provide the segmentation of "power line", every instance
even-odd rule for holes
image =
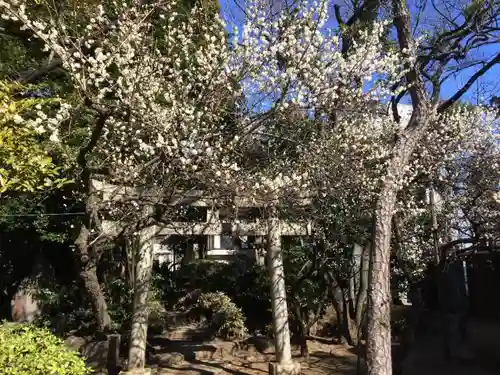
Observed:
[[[32,213],[14,214],[0,215],[0,217],[4,218],[11,217],[28,217],[49,216],[81,216],[86,214],[86,212],[77,212],[73,213]]]

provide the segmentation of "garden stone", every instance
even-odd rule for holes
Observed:
[[[64,343],[68,349],[78,352],[81,352],[83,347],[86,345],[87,341],[85,338],[76,336],[70,336],[65,339]]]

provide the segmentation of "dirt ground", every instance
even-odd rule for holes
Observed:
[[[163,334],[150,337],[148,343],[147,367],[152,368],[154,375],[216,375],[230,374],[235,375],[261,375],[268,374],[268,365],[275,360],[272,341],[262,336],[256,343],[236,348],[233,342],[218,340],[209,341],[201,339],[206,336],[206,332],[195,325],[183,325]],[[443,354],[443,342],[441,337],[438,319],[431,319],[434,325],[428,325],[423,334],[419,335],[410,350],[405,349],[396,338],[393,343],[393,375],[500,375],[500,321],[471,320],[468,325],[469,339],[466,351],[468,355],[445,361]],[[300,358],[297,346],[293,352],[295,359],[301,363],[302,375],[355,375],[365,373],[362,361],[358,365],[358,357],[355,349],[323,339],[308,341],[310,358]],[[123,352],[120,356],[121,368],[125,367],[126,345],[123,345]],[[107,352],[96,347],[96,353]],[[106,364],[106,358],[101,358],[101,363]],[[106,370],[98,373],[108,373]]]
[[[274,354],[272,350],[264,354],[253,349],[232,351],[234,343],[222,341],[198,342],[186,339],[182,332],[165,337],[157,337],[152,343],[155,354],[151,356],[149,366],[154,369],[153,374],[158,375],[174,374],[191,375],[229,374],[238,375],[263,375],[268,373],[268,363],[274,361]],[[469,324],[470,343],[467,350],[474,355],[467,359],[444,360],[442,353],[442,342],[439,337],[431,333],[418,340],[399,366],[395,363],[395,374],[414,375],[500,375],[500,323],[472,320]],[[308,341],[310,358],[299,358],[298,347],[294,352],[295,359],[301,362],[302,375],[358,375],[358,358],[354,349],[328,342]],[[393,350],[394,359],[401,362],[402,358],[397,358],[397,346]],[[173,353],[178,353],[178,360],[172,361]]]
[[[174,340],[158,337],[151,343],[156,352],[151,358],[149,366],[153,368],[153,374],[158,375],[174,374],[191,375],[227,374],[240,375],[259,375],[268,374],[268,363],[274,360],[274,354],[272,350],[264,354],[254,350],[240,350],[232,352],[234,343],[217,340],[209,342],[198,343],[188,340]],[[298,350],[293,351],[295,359],[301,362],[302,374],[307,375],[321,375],[325,374],[348,375],[355,375],[357,371],[357,356],[353,350],[340,345],[315,341],[308,341],[310,355],[308,359],[300,358]],[[176,363],[170,363],[173,353],[181,353],[185,359]]]
[[[231,346],[220,342],[209,344],[217,347],[217,351],[214,352],[212,356],[207,355],[205,358],[190,358],[177,364],[166,366],[156,366],[154,374],[161,375],[172,374],[195,375],[223,374],[244,375],[259,375],[268,374],[268,363],[274,360],[274,353],[264,354],[244,351],[240,351],[232,356],[229,352]],[[310,342],[310,358],[301,360],[295,352],[297,359],[301,362],[302,374],[307,375],[321,375],[325,374],[356,375],[357,356],[344,347],[335,345],[331,345],[314,342]],[[228,348],[227,352],[224,348]]]

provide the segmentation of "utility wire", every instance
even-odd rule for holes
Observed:
[[[4,218],[11,217],[27,217],[48,216],[81,216],[86,214],[86,212],[77,212],[73,213],[32,213],[16,214],[0,215],[0,217]]]

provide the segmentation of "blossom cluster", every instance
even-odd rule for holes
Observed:
[[[415,52],[380,47],[388,26],[387,22],[377,21],[370,28],[357,33],[347,54],[342,52],[342,39],[327,27],[329,0],[299,1],[293,13],[286,9],[270,15],[266,0],[248,1],[245,23],[239,28],[231,24],[232,32],[228,35],[225,23],[218,14],[207,14],[204,9],[195,6],[188,15],[177,14],[175,1],[158,1],[147,4],[115,4],[112,12],[104,1],[78,28],[68,27],[63,20],[52,22],[31,19],[24,2],[0,0],[4,16],[18,21],[45,42],[46,47],[61,59],[80,95],[107,119],[95,151],[112,172],[110,182],[133,185],[156,184],[183,189],[197,186],[272,201],[308,196],[320,199],[346,213],[346,221],[353,223],[371,215],[398,131],[402,126],[381,110],[387,97],[397,93],[392,90],[415,60]],[[414,188],[421,175],[439,179],[442,171],[467,154],[480,154],[491,131],[480,126],[482,111],[458,106],[444,115],[434,117],[429,131],[414,154],[401,183],[405,190],[396,209],[402,216],[409,243],[424,227],[414,224],[427,208]],[[31,124],[50,131],[59,139],[57,124],[41,115]],[[338,211],[323,207],[316,212],[327,221],[335,220]],[[70,108],[62,107],[62,112],[56,115],[58,122],[68,116]],[[256,161],[250,156],[254,149]]]
[[[347,56],[343,55],[339,37],[333,31],[326,28],[329,1],[300,1],[294,14],[284,11],[270,15],[266,1],[249,2],[246,21],[240,30],[234,26],[232,43],[233,47],[228,69],[240,72],[240,85],[248,105],[243,110],[241,126],[269,145],[281,144],[280,140],[288,140],[294,143],[292,151],[282,150],[254,175],[250,186],[239,184],[239,189],[253,192],[256,196],[269,195],[287,197],[291,194],[316,195],[312,191],[325,182],[329,190],[336,189],[343,180],[346,184],[352,174],[344,170],[345,176],[337,179],[339,174],[337,168],[361,161],[367,166],[371,164],[377,169],[372,175],[380,171],[378,162],[386,158],[388,153],[383,142],[372,141],[382,133],[386,134],[396,125],[390,118],[365,109],[372,108],[394,92],[391,88],[405,72],[405,64],[412,61],[397,51],[382,50],[379,46],[387,26],[387,22],[376,22],[369,31],[361,31],[354,40],[352,49]],[[352,185],[378,183],[363,176]],[[302,113],[289,121],[291,126],[283,126],[291,112]]]
[[[408,260],[416,274],[422,269],[432,256],[433,242],[431,235],[433,229],[430,222],[431,213],[433,209],[438,219],[437,238],[440,245],[454,239],[479,236],[484,239],[498,231],[498,208],[494,200],[500,181],[500,171],[498,167],[500,158],[500,148],[495,135],[498,131],[498,119],[486,108],[457,105],[436,119],[415,152],[405,177],[405,187],[402,192],[396,210],[401,226],[401,240]],[[429,196],[430,183],[433,183],[435,203],[432,208]]]
[[[98,148],[116,172],[115,180],[123,180],[132,175],[136,178],[141,165],[161,156],[164,174],[193,175],[194,180],[198,171],[203,170],[205,178],[209,174],[218,175],[221,166],[233,165],[225,155],[231,148],[223,134],[227,104],[234,100],[230,78],[225,69],[228,58],[223,24],[217,15],[200,26],[198,13],[202,14],[202,9],[194,8],[189,17],[182,19],[171,10],[175,3],[170,1],[147,6],[130,6],[124,3],[116,5],[118,18],[109,17],[104,7],[99,5],[96,13],[79,34],[73,35],[63,26],[46,23],[40,20],[31,21],[26,14],[25,6],[9,7],[11,17],[20,21],[46,43],[47,49],[54,51],[63,61],[63,65],[69,72],[76,88],[88,99],[108,112],[103,138]],[[161,27],[164,36],[162,51],[158,47],[158,41],[150,37],[156,20],[164,20]],[[198,37],[200,29],[203,34],[201,43]]]
[[[100,6],[79,33],[73,33],[63,24],[29,20],[24,3],[16,6],[3,1],[0,5],[7,10],[8,17],[18,20],[46,43],[46,47],[60,57],[82,95],[109,112],[99,150],[116,172],[115,180],[119,181],[131,176],[139,177],[141,166],[155,159],[161,159],[162,174],[194,180],[236,186],[242,194],[284,196],[291,190],[296,192],[307,189],[312,180],[307,168],[314,161],[308,156],[342,136],[331,130],[327,135],[312,135],[302,153],[306,157],[295,161],[286,154],[272,159],[266,168],[246,176],[234,155],[244,142],[256,142],[257,135],[242,136],[253,124],[276,137],[284,136],[267,119],[285,111],[291,105],[298,105],[318,121],[328,112],[358,108],[391,93],[390,88],[404,73],[402,56],[396,52],[383,51],[378,47],[386,26],[384,22],[376,23],[371,31],[360,34],[347,58],[342,56],[339,38],[324,28],[327,17],[327,1],[300,2],[295,16],[284,11],[270,19],[263,1],[256,0],[248,5],[248,16],[241,32],[236,30],[229,41],[219,15],[212,15],[201,24],[199,15],[204,11],[196,6],[188,17],[182,17],[172,10],[175,2],[160,1],[150,5],[117,4],[116,17],[109,17],[104,6]],[[154,27],[163,29],[161,42],[151,37]],[[227,124],[229,110],[237,111],[236,124]],[[346,137],[343,145],[357,143]],[[295,127],[307,126],[307,121],[300,121]],[[234,130],[229,135],[226,129],[232,125]],[[263,110],[264,101],[271,107]],[[373,116],[360,121],[373,121]]]

